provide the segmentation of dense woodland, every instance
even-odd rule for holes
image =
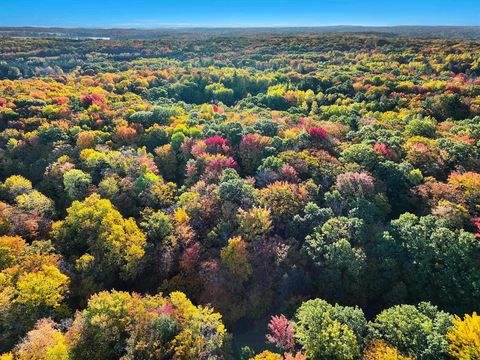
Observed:
[[[80,41],[37,39],[1,39],[0,44],[0,348],[1,360],[22,359],[56,360],[75,359],[232,359],[281,360],[480,359],[480,256],[480,42],[473,40],[418,39],[346,34],[295,36],[226,37],[189,40],[182,37],[153,41]],[[245,340],[261,322],[265,325],[254,341]]]

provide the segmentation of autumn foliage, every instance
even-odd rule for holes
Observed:
[[[478,307],[480,295],[480,42],[459,36],[455,29],[443,28],[432,34],[428,29],[408,29],[426,35],[419,38],[376,33],[307,34],[246,30],[240,35],[223,30],[187,32],[169,31],[150,41],[119,39],[135,30],[112,30],[112,40],[14,39],[5,31],[0,42],[0,354],[0,359],[177,359],[372,360],[376,359],[463,360],[480,358]],[[432,38],[440,32],[456,38]]]

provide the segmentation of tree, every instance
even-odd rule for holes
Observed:
[[[453,319],[453,325],[449,330],[446,336],[449,343],[449,354],[456,359],[463,360],[476,359],[480,359],[480,318],[475,311],[472,315],[466,314],[463,320],[456,315]]]
[[[2,188],[11,199],[13,199],[20,195],[30,192],[32,189],[32,185],[31,181],[19,175],[12,175],[5,180],[2,186]]]
[[[405,355],[410,355],[417,359],[441,359],[446,357],[448,352],[448,343],[445,336],[452,323],[451,315],[442,311],[429,303],[418,303],[418,306],[408,305],[398,305],[383,311],[377,316],[371,326],[371,338],[384,340],[390,345],[396,348]]]
[[[375,191],[375,179],[371,175],[366,172],[346,172],[348,173],[341,174],[337,176],[336,185],[337,189],[346,197],[356,199],[368,198],[374,195]]]
[[[3,62],[0,62],[0,79],[3,80],[7,79],[12,80],[18,79],[21,75],[21,73],[18,67],[10,65],[5,62],[1,61]]]
[[[308,201],[310,197],[307,188],[302,185],[298,185],[285,182],[276,182],[258,191],[259,204],[270,210],[272,220],[275,226],[283,228],[287,225],[294,215],[298,214]]]
[[[252,204],[254,200],[254,187],[249,183],[246,180],[242,179],[234,169],[225,169],[222,174],[218,188],[218,192],[220,199],[224,202],[230,202],[234,204],[248,206]]]
[[[171,137],[171,143],[170,141],[171,146],[174,151],[179,151],[180,147],[184,141],[186,137],[182,132],[175,132]]]
[[[258,134],[245,134],[242,139],[239,146],[239,154],[241,161],[241,167],[245,174],[249,175],[253,174],[261,163],[262,159],[265,155],[265,148],[271,145],[272,139]]]
[[[270,218],[270,212],[267,208],[254,207],[248,211],[241,209],[238,210],[237,217],[239,225],[239,233],[241,237],[251,242],[259,240],[263,237],[268,234],[272,227],[272,222]]]
[[[277,136],[280,126],[278,123],[273,120],[265,119],[256,122],[253,126],[254,129],[259,133],[264,136],[271,137]]]
[[[25,240],[18,236],[0,236],[0,272],[8,268],[18,262],[20,257],[27,247],[28,246]]]
[[[93,148],[97,137],[95,132],[93,131],[82,131],[84,132],[80,132],[77,136],[76,144],[79,149],[82,149]]]
[[[243,130],[242,124],[239,122],[233,121],[227,123],[223,125],[222,130],[222,132],[230,144],[234,147],[238,146],[241,140],[242,140]]]
[[[137,131],[134,127],[128,126],[119,126],[116,130],[115,134],[115,138],[118,143],[124,145],[130,145],[134,144],[137,139],[138,136]]]
[[[195,307],[183,293],[175,292],[166,297],[160,295],[148,296],[142,296],[125,292],[114,291],[108,292],[104,291],[90,297],[86,308],[82,312],[78,312],[66,335],[71,348],[71,356],[72,360],[81,359],[116,359],[121,358],[130,359],[145,358],[160,359],[173,357],[182,360],[195,359],[205,356],[206,358],[218,356],[226,335],[226,331],[219,314],[207,307]]]
[[[43,194],[36,190],[31,191],[31,192],[19,195],[15,198],[18,208],[28,212],[35,212],[40,214],[48,216],[54,214],[54,205],[53,201]]]
[[[312,127],[307,130],[307,134],[309,135],[310,141],[314,144],[321,144],[325,142],[328,139],[329,135],[327,131],[324,128],[320,127]]]
[[[332,306],[325,301],[320,299],[314,299],[303,303],[297,310],[295,317],[295,338],[302,347],[302,351],[308,358],[313,360],[320,359],[347,359],[352,360],[358,358],[362,352],[364,338],[367,330],[367,322],[361,310],[357,308],[342,307],[338,305]]]
[[[158,316],[154,311],[147,311],[138,316],[135,326],[130,331],[130,335],[126,343],[126,355],[121,358],[126,360],[143,359],[161,359],[170,357],[172,353],[170,343],[179,332],[178,324],[172,317],[165,315]]]
[[[414,360],[410,356],[406,356],[402,355],[399,351],[385,342],[381,340],[374,340],[369,342],[363,356],[363,360]]]
[[[29,331],[21,343],[14,348],[15,359],[24,360],[29,360],[33,359],[38,360],[69,360],[69,351],[67,343],[63,333],[56,328],[57,326],[51,319],[43,319],[38,321],[33,329]]]
[[[234,92],[232,89],[226,88],[223,84],[219,83],[215,83],[208,85],[205,87],[205,91],[215,100],[221,101],[222,102],[227,105],[232,105],[234,102]]]
[[[470,111],[469,107],[463,100],[459,94],[442,94],[434,98],[427,98],[424,103],[425,110],[432,116],[440,121],[443,121],[449,118],[457,120],[468,118]]]
[[[169,125],[174,118],[184,113],[184,109],[179,106],[166,106],[161,105],[155,106],[152,110],[152,119],[154,123],[161,125]]]
[[[221,259],[224,264],[233,275],[237,277],[241,280],[246,280],[252,273],[252,269],[248,259],[248,255],[247,246],[244,240],[240,237],[236,237],[228,240],[228,244],[221,251],[220,255]]]
[[[449,176],[448,181],[449,185],[456,189],[460,190],[463,194],[470,208],[473,213],[479,213],[478,207],[480,206],[480,173],[472,172],[466,172],[464,173],[453,173]]]
[[[221,321],[221,315],[215,312],[208,307],[195,307],[182,292],[174,292],[170,294],[169,299],[178,315],[182,329],[172,342],[175,350],[175,356],[179,359],[194,359],[203,356],[207,357],[218,355],[219,351],[223,345],[226,333],[225,328]]]
[[[138,307],[142,307],[142,299],[138,296],[133,296],[124,292],[114,291],[110,293],[106,292],[101,292],[91,297],[88,302],[86,309],[76,315],[74,322],[68,331],[67,337],[72,349],[72,359],[80,359],[84,358],[97,359],[107,359],[118,358],[123,353],[125,345],[125,340],[128,336],[127,327],[132,325],[134,311],[139,311]],[[158,306],[164,305],[162,301]]]
[[[425,137],[434,138],[436,134],[436,120],[429,118],[425,119],[413,119],[406,125],[405,130],[405,134],[409,136],[420,136]]]
[[[266,335],[267,340],[283,351],[287,352],[293,350],[295,345],[294,334],[294,329],[292,325],[283,314],[279,316],[272,316],[268,326],[270,333]]]
[[[0,351],[9,350],[16,340],[21,337],[40,319],[44,317],[56,317],[66,311],[64,299],[67,294],[70,279],[59,270],[59,257],[54,253],[50,242],[35,241],[29,245],[20,237],[14,237],[2,236],[0,240]]]
[[[308,202],[304,208],[302,215],[298,214],[294,216],[289,228],[288,234],[295,237],[299,240],[304,240],[306,236],[312,233],[315,228],[321,226],[330,218],[334,217],[333,211],[329,208],[320,208],[317,204],[312,202]]]
[[[457,311],[470,311],[474,309],[480,298],[480,294],[476,289],[479,282],[478,274],[476,270],[479,266],[477,254],[480,245],[474,235],[463,230],[452,230],[445,227],[445,222],[432,216],[418,217],[412,214],[406,213],[392,221],[390,230],[384,233],[376,244],[375,256],[381,259],[375,272],[376,277],[374,282],[380,293],[387,294],[397,286],[403,283],[409,294],[408,301],[416,302],[428,299],[447,308]]]
[[[285,360],[308,360],[301,352],[297,352],[294,356],[292,353],[286,353],[284,354]]]
[[[78,169],[73,169],[63,174],[63,181],[65,190],[70,198],[74,200],[79,200],[84,198],[87,194],[87,192],[92,182],[92,177],[88,174]]]
[[[68,288],[69,278],[60,272],[57,267],[50,265],[43,265],[40,271],[33,272],[29,272],[21,275],[16,285],[17,296],[15,302],[24,306],[28,309],[40,309],[44,307],[56,309],[60,304],[64,297],[64,294]]]
[[[367,266],[367,262],[366,255],[362,247],[365,236],[364,232],[365,228],[363,221],[357,218],[334,217],[328,220],[320,227],[316,228],[312,234],[306,237],[304,247],[308,256],[317,267],[319,279],[318,283],[322,286],[321,290],[325,295],[345,301],[351,301],[352,298],[358,299],[361,294],[364,274]]]
[[[266,350],[261,353],[251,358],[250,360],[283,360],[283,359],[282,355],[271,352],[271,351]]]
[[[67,211],[66,219],[53,224],[52,235],[56,244],[63,254],[74,263],[77,262],[77,270],[86,271],[99,280],[107,281],[114,279],[119,275],[123,278],[133,278],[140,269],[142,259],[145,253],[146,237],[139,229],[134,219],[124,219],[120,213],[114,208],[109,200],[101,199],[97,194],[93,194],[81,202],[75,200]]]
[[[154,211],[150,209],[146,209],[142,214],[142,220],[140,223],[141,228],[145,231],[150,241],[157,243],[162,243],[165,239],[165,238],[173,233],[173,226],[168,215],[161,211],[154,212]]]
[[[356,163],[360,165],[367,170],[371,171],[375,166],[379,159],[379,155],[370,145],[364,144],[353,144],[347,148],[342,152],[341,156],[345,162],[350,163]]]
[[[226,139],[222,138],[222,137],[217,135],[217,136],[210,137],[204,140],[205,145],[208,152],[212,154],[216,154],[221,153],[225,154],[229,152],[229,147]]]
[[[141,144],[146,146],[149,151],[153,151],[156,147],[166,145],[169,139],[167,131],[162,127],[157,124],[155,124],[147,129],[146,129],[145,133],[140,136]]]

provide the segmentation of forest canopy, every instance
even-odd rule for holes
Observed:
[[[1,359],[332,359],[336,360],[415,359],[480,359],[480,135],[480,42],[476,40],[425,39],[365,34],[272,35],[266,36],[173,37],[152,41],[129,40],[1,39],[0,44],[0,347]]]

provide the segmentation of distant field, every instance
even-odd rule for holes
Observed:
[[[34,27],[0,27],[0,36],[13,37],[58,38],[82,38],[141,39],[155,39],[173,36],[180,37],[191,37],[195,38],[225,36],[233,37],[238,36],[281,35],[291,35],[312,34],[333,33],[382,34],[386,36],[395,36],[441,38],[480,38],[480,26],[400,26],[384,27],[378,26],[374,27],[362,26],[326,26],[322,27],[296,27],[274,28],[265,27],[259,28],[180,28],[138,29],[101,29],[79,28],[56,28]]]

